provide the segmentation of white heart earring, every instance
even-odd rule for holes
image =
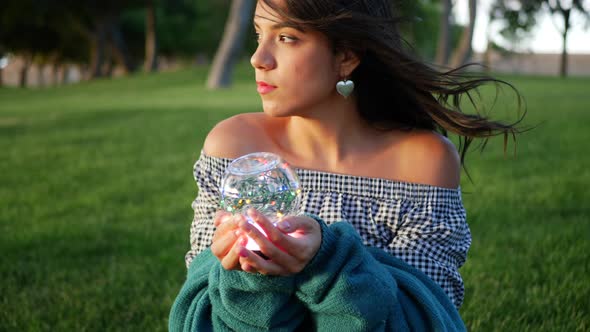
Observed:
[[[354,88],[354,82],[350,80],[344,79],[345,80],[338,81],[336,85],[337,92],[345,98],[346,98],[353,92]]]

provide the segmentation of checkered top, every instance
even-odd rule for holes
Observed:
[[[380,248],[418,268],[440,285],[457,307],[462,304],[464,296],[464,285],[458,270],[464,263],[471,243],[471,237],[461,197],[461,189],[451,189],[427,185],[373,178],[337,174],[306,169],[296,169],[302,188],[301,212],[311,213],[319,216],[328,224],[340,221],[346,221],[353,225],[359,233],[365,245]],[[194,167],[194,177],[199,187],[198,195],[192,204],[194,216],[190,231],[191,250],[186,254],[185,260],[188,267],[194,257],[210,245],[215,230],[212,219],[219,207],[221,180],[226,168],[232,160],[208,156],[202,152]]]

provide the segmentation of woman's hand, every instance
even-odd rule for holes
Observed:
[[[239,228],[248,236],[258,244],[262,253],[267,259],[245,248],[245,244],[238,244],[232,249],[239,258],[241,269],[247,272],[258,273],[269,275],[289,275],[297,273],[304,269],[320,248],[322,238],[320,225],[314,219],[304,216],[298,216],[288,217],[278,223],[276,227],[263,215],[254,209],[249,209],[247,214],[267,233],[266,237],[253,225],[246,220],[239,221]]]
[[[216,230],[213,237],[211,248],[212,253],[220,260],[222,266],[228,270],[241,270],[240,266],[238,253],[239,253],[238,247],[245,246],[248,240],[239,227],[239,223],[244,220],[243,216],[238,214],[234,215],[228,212],[220,210],[215,216],[214,223]]]

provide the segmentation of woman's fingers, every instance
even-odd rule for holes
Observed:
[[[286,235],[283,231],[279,230],[271,221],[262,214],[254,209],[251,209],[247,211],[248,216],[266,232],[266,238],[275,245],[287,251],[292,244],[289,240],[290,236]],[[283,223],[282,221],[277,224]]]
[[[247,236],[242,232],[238,226],[239,222],[245,219],[240,215],[236,215],[229,218],[224,218],[225,220],[217,227],[211,247],[212,254],[219,259],[222,266],[227,270],[231,270],[240,269],[239,257],[235,249],[236,247],[245,246],[248,240]]]
[[[211,251],[220,261],[223,267],[228,270],[235,269],[241,269],[247,272],[255,272],[273,275],[287,275],[300,272],[315,255],[321,243],[321,230],[319,224],[313,219],[306,217],[287,217],[276,226],[262,214],[254,209],[250,209],[245,216],[238,214],[232,216],[225,212],[219,212],[215,218],[216,229],[211,247]],[[248,241],[256,241],[263,255],[259,255],[245,248]]]
[[[228,212],[223,210],[218,210],[220,211],[217,211],[214,217],[214,226],[217,227],[218,227],[223,223],[232,218],[232,214]]]
[[[245,246],[248,240],[246,236],[240,236],[234,243],[231,249],[221,258],[220,262],[224,269],[229,270],[239,269],[240,267],[239,256],[239,252],[238,248]]]
[[[249,250],[244,247],[239,247],[235,250],[239,257],[239,264],[242,270],[246,272],[253,273],[259,273],[265,275],[289,275],[293,273],[271,260],[267,260],[263,258],[257,254]]]
[[[258,230],[256,226],[244,220],[245,221],[240,222],[240,229],[258,244],[261,252],[269,259],[266,259],[285,267],[288,270],[290,270],[298,265],[298,260],[294,257],[284,251],[280,247],[280,243],[282,243],[281,237],[288,237],[288,236],[277,230],[273,224],[266,218],[262,215],[258,213],[249,211],[248,215],[263,229],[266,234],[266,236]]]
[[[277,223],[276,227],[266,218],[260,213],[253,211],[251,216],[265,231],[269,240],[285,252],[301,261],[308,262],[310,253],[315,254],[321,242],[321,229],[317,221],[307,217],[296,216],[288,217]]]
[[[228,219],[221,223],[215,232],[212,242],[211,249],[212,253],[221,260],[231,249],[234,244],[238,238],[242,234],[238,226],[240,220],[244,220],[242,216],[237,215],[233,217]]]

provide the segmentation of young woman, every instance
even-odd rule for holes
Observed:
[[[515,127],[461,112],[459,98],[483,83],[499,81],[486,78],[465,78],[455,72],[440,73],[410,55],[401,40],[389,0],[259,0],[253,17],[259,47],[251,58],[264,112],[237,115],[220,123],[209,133],[194,171],[200,192],[193,204],[195,216],[191,229],[191,249],[186,256],[189,277],[171,314],[171,327],[181,321],[187,322],[187,313],[204,293],[187,293],[189,281],[199,276],[213,282],[211,269],[221,266],[216,275],[222,284],[228,275],[233,283],[241,284],[248,274],[274,276],[267,280],[297,280],[288,295],[297,294],[297,305],[289,301],[287,307],[296,307],[303,302],[302,314],[318,328],[322,321],[317,299],[303,290],[316,280],[333,281],[327,292],[333,299],[348,298],[353,291],[373,298],[375,306],[384,299],[377,289],[373,294],[365,284],[347,292],[336,288],[338,277],[351,281],[360,275],[368,275],[388,290],[402,279],[380,281],[383,266],[392,267],[375,249],[412,266],[425,275],[423,285],[433,281],[433,297],[438,304],[447,301],[458,308],[464,299],[463,281],[457,269],[464,263],[471,239],[460,191],[460,167],[472,138],[514,133]],[[274,152],[294,166],[302,183],[302,215],[288,218],[275,227],[254,209],[248,213],[267,233],[268,239],[241,216],[218,212],[220,182],[229,161],[246,154],[259,151]],[[243,309],[217,289],[210,297],[212,312],[223,318]],[[370,325],[378,321],[390,321],[391,312],[373,317],[360,309],[354,319],[366,320],[365,325],[343,325],[353,330],[379,326],[389,330],[392,325]],[[248,236],[258,243],[266,259],[245,248]],[[398,304],[382,303],[386,307],[409,310],[395,290],[389,296],[398,298]],[[446,136],[448,131],[462,138],[459,153]],[[226,321],[222,325],[232,329],[251,328],[255,323],[233,326]],[[335,224],[346,224],[352,230],[330,230]],[[282,309],[278,309],[264,318],[271,322]],[[341,263],[328,272],[319,268],[334,264]],[[267,288],[249,290],[261,296]],[[216,258],[216,264],[202,257],[206,254]],[[456,320],[456,309],[447,309]],[[355,257],[363,257],[358,265],[354,265]],[[343,320],[337,320],[329,326],[338,326]],[[337,242],[347,237],[348,243]],[[219,298],[217,307],[212,303]]]

